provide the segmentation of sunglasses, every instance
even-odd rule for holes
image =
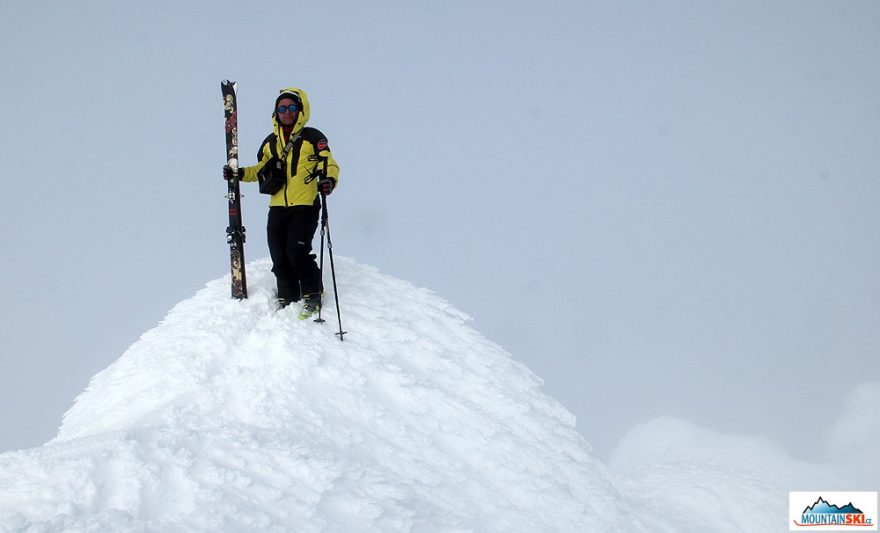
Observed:
[[[298,105],[294,104],[291,104],[287,106],[278,106],[277,110],[276,110],[278,114],[283,114],[288,112],[293,113],[297,112],[299,109]]]

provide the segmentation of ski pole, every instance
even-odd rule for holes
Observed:
[[[324,267],[324,246],[325,238],[326,216],[324,208],[324,199],[319,186],[319,194],[321,194],[321,223],[320,221],[321,228],[321,232],[319,269],[323,277]],[[326,177],[327,167],[327,158],[323,158],[323,170],[318,175],[318,184],[320,182],[321,177]],[[318,306],[318,316],[314,321],[318,323],[324,323],[325,321],[322,317],[322,310],[323,306]]]
[[[325,231],[326,221],[323,206],[324,200],[322,195],[322,212],[320,226],[321,224],[320,237],[321,237],[320,244],[320,252],[319,269],[323,277],[324,267],[324,253]],[[322,310],[323,306],[318,306],[318,316],[313,322],[322,323],[326,321],[322,317]]]
[[[329,254],[332,280],[339,330],[336,334],[343,342],[344,336],[347,332],[343,331],[341,321],[341,316],[335,271],[335,265],[333,255],[332,242],[329,225],[327,203],[326,195],[320,191],[321,203],[321,268],[323,273],[323,261],[324,237],[326,232],[327,249]],[[323,158],[323,164],[324,166],[323,175],[326,179],[327,162],[327,158]],[[319,316],[316,321],[325,322],[321,317],[321,309],[319,306]]]
[[[328,220],[326,196],[322,194],[322,216],[324,220],[324,225],[326,229],[327,241],[327,246],[331,267],[331,271],[337,316],[339,327],[339,331],[335,334],[339,336],[341,341],[345,339],[343,337],[346,332],[342,330],[341,320],[341,316],[335,271],[335,267],[333,255],[333,249],[332,242]]]

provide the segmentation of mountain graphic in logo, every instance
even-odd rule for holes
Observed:
[[[805,527],[821,527],[825,529],[842,529],[852,527],[869,528],[876,531],[876,526],[871,519],[860,509],[854,506],[851,499],[846,505],[842,506],[829,503],[821,494],[812,505],[805,507],[799,516],[800,520],[794,518],[793,522],[794,528]]]
[[[842,507],[828,503],[828,502],[821,497],[813,504],[805,508],[802,514],[864,514],[861,510],[855,507],[851,502]]]

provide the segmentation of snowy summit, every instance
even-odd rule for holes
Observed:
[[[211,282],[193,297],[176,305],[158,327],[146,333],[109,367],[95,376],[65,416],[57,437],[42,447],[0,455],[0,531],[425,531],[641,531],[614,488],[605,467],[589,455],[589,445],[575,432],[573,415],[540,391],[540,379],[466,324],[469,318],[434,294],[342,257],[338,262],[345,342],[334,336],[336,321],[330,293],[325,298],[326,325],[296,320],[294,306],[275,312],[268,260],[249,264],[250,299],[240,301],[229,299],[229,276]]]

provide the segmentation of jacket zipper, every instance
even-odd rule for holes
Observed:
[[[289,168],[289,161],[291,157],[291,153],[288,153],[285,158],[284,164],[285,172],[284,193],[285,203],[285,207],[289,207],[288,190],[290,169]]]
[[[285,180],[284,189],[285,207],[289,207],[288,192],[289,177],[287,176],[290,174],[289,163],[285,160]],[[290,159],[290,154],[288,154],[287,158]]]

